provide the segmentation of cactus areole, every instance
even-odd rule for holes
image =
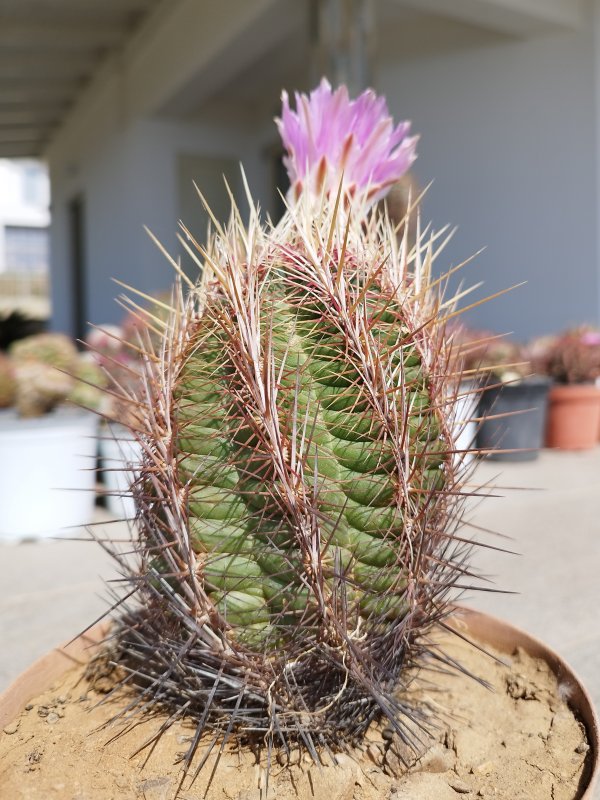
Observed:
[[[145,399],[132,398],[141,419],[137,432],[146,456],[135,488],[140,568],[129,575],[141,606],[132,606],[121,633],[123,661],[146,689],[138,703],[151,696],[197,722],[197,734],[185,759],[188,767],[204,731],[221,743],[229,737],[273,747],[305,746],[315,759],[321,746],[335,750],[356,744],[373,720],[383,719],[409,747],[417,748],[430,717],[426,708],[409,704],[404,695],[405,677],[415,665],[446,662],[427,637],[433,624],[443,620],[466,574],[470,542],[455,536],[462,500],[460,459],[454,451],[450,417],[458,383],[443,328],[452,303],[443,299],[430,269],[438,239],[429,233],[410,243],[406,225],[394,228],[379,200],[414,160],[416,139],[408,136],[408,122],[394,128],[383,99],[368,91],[352,102],[344,87],[334,92],[325,80],[310,96],[296,95],[296,112],[285,97],[279,126],[286,148],[291,184],[286,213],[277,225],[262,224],[252,203],[247,223],[234,205],[228,225],[217,222],[207,244],[199,245],[184,228],[181,240],[200,266],[200,279],[194,286],[181,274],[167,322],[162,312],[151,325],[165,331],[145,356]]]

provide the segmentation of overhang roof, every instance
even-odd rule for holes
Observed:
[[[160,0],[0,0],[0,157],[35,157],[43,153],[55,130],[104,60],[118,50]]]
[[[225,87],[237,84],[249,101],[248,81],[253,80],[260,96],[270,75],[280,81],[284,61],[294,55],[300,43],[299,34],[307,30],[309,0],[0,0],[0,157],[39,157],[48,152],[59,131],[85,115],[86,101],[94,96],[95,79],[112,66],[122,79],[133,114],[154,114],[181,117],[195,113],[209,98],[232,104],[232,98]],[[529,36],[548,30],[572,29],[582,26],[584,0],[376,0],[379,10],[434,17],[502,35]],[[419,36],[413,46],[425,48],[427,37]],[[320,0],[334,4],[351,0]],[[280,69],[272,70],[276,60]]]

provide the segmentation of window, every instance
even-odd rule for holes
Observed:
[[[22,273],[33,273],[46,272],[48,268],[48,229],[43,227],[5,226],[5,268],[7,272]]]
[[[47,204],[46,194],[47,180],[46,174],[42,166],[36,163],[24,165],[22,172],[22,193],[23,201],[28,205],[36,207],[42,207]]]

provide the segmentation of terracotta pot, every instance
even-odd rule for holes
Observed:
[[[552,671],[569,690],[569,702],[577,717],[585,726],[591,752],[582,795],[578,795],[578,800],[592,800],[600,769],[600,728],[591,699],[575,674],[564,660],[544,644],[520,629],[487,614],[457,606],[457,614],[449,622],[462,632],[471,634],[480,642],[491,646],[504,653],[511,654],[518,646],[534,657],[544,659]],[[55,649],[34,663],[0,696],[0,730],[17,717],[30,699],[43,692],[50,685],[76,665],[86,663],[108,632],[107,623],[100,623],[68,645]]]
[[[593,448],[597,443],[600,424],[600,388],[592,384],[580,385],[556,385],[550,390],[548,420],[546,438],[546,446],[568,450],[580,450]]]

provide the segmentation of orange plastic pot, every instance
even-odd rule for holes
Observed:
[[[548,447],[570,450],[578,450],[591,449],[597,444],[600,425],[600,388],[592,384],[581,385],[559,385],[552,387],[549,397],[546,443]]]

